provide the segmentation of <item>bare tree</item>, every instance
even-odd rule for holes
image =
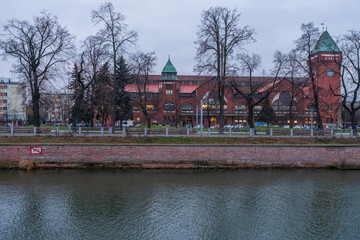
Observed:
[[[356,114],[360,107],[359,99],[360,95],[360,31],[351,30],[348,34],[345,34],[342,38],[340,47],[343,53],[343,59],[336,59],[338,64],[342,68],[341,72],[334,74],[340,74],[341,80],[341,85],[342,91],[337,91],[336,86],[330,86],[331,90],[335,96],[341,96],[341,104],[343,108],[350,115],[351,125],[353,130],[356,135],[357,131],[357,123]]]
[[[219,122],[220,126],[219,133],[223,134],[224,118],[224,112],[226,79],[233,70],[233,62],[235,54],[247,43],[254,41],[254,30],[247,26],[243,27],[239,26],[240,15],[236,9],[231,10],[224,7],[215,7],[205,11],[203,10],[201,23],[197,33],[198,39],[195,43],[197,44],[197,52],[196,56],[197,64],[194,69],[200,73],[205,72],[212,74],[216,74],[218,89],[218,96],[220,105]]]
[[[101,39],[97,36],[89,36],[84,40],[83,45],[85,62],[86,66],[84,70],[84,75],[87,82],[91,82],[91,85],[89,87],[89,110],[90,126],[94,126],[95,108],[94,103],[95,99],[95,89],[94,85],[96,85],[96,81],[99,69],[106,61],[108,56],[108,52],[107,48]]]
[[[102,23],[105,25],[104,28],[99,31],[98,34],[109,49],[110,57],[112,58],[113,70],[112,74],[116,75],[116,63],[118,59],[118,56],[123,55],[126,48],[130,43],[130,45],[134,44],[137,38],[137,33],[133,31],[128,31],[127,26],[124,22],[125,18],[121,13],[115,12],[113,5],[109,2],[104,2],[106,3],[101,4],[98,10],[92,10],[92,21],[96,24]],[[114,126],[115,118],[115,106],[113,103],[111,106],[111,125]],[[116,100],[112,99],[112,103]],[[118,91],[115,88],[114,91]]]
[[[131,59],[132,70],[137,90],[136,96],[133,100],[135,104],[140,108],[147,122],[147,125],[150,129],[151,125],[151,111],[154,111],[157,104],[158,100],[148,92],[147,87],[149,74],[151,73],[156,64],[157,59],[154,52],[147,53],[139,52],[132,56]]]
[[[294,54],[295,58],[303,72],[305,77],[309,80],[311,87],[314,102],[313,105],[315,109],[317,122],[320,129],[323,129],[323,126],[321,116],[319,101],[320,101],[319,96],[319,88],[316,83],[316,77],[320,74],[318,70],[320,66],[320,63],[315,64],[311,59],[312,51],[316,44],[319,39],[320,35],[319,29],[314,26],[314,23],[310,22],[311,23],[302,23],[301,28],[302,34],[300,38],[295,41],[296,48],[295,46]]]
[[[248,116],[247,121],[250,128],[254,128],[254,108],[267,98],[277,84],[281,81],[279,78],[279,74],[281,74],[285,64],[286,60],[286,56],[277,50],[274,55],[274,59],[275,67],[274,66],[272,81],[270,82],[262,79],[255,81],[253,75],[254,71],[255,71],[260,67],[261,63],[261,57],[255,53],[251,56],[244,54],[240,54],[237,56],[239,61],[241,62],[241,71],[247,74],[247,84],[241,85],[235,80],[232,81],[231,84],[236,94],[238,94],[245,99],[247,104]]]
[[[289,81],[290,85],[290,98],[288,104],[288,112],[287,116],[290,122],[290,128],[293,128],[293,125],[295,114],[298,108],[297,106],[296,97],[300,95],[302,93],[304,93],[304,89],[307,85],[308,82],[307,79],[301,77],[301,67],[298,62],[296,58],[296,54],[292,51],[288,54],[287,59],[284,71],[285,71],[287,76],[289,77],[285,78]]]
[[[9,20],[4,29],[7,33],[9,37],[7,39],[0,41],[0,48],[4,51],[3,56],[10,56],[15,59],[14,70],[24,78],[31,90],[32,102],[35,126],[40,126],[39,111],[40,90],[44,82],[49,81],[53,76],[52,74],[58,65],[67,61],[71,57],[73,50],[73,37],[64,27],[60,26],[56,17],[46,12],[42,12],[40,16],[35,16],[32,23],[26,21],[22,21],[15,19]]]
[[[72,128],[76,131],[77,124],[79,120],[83,117],[81,113],[84,112],[83,105],[84,101],[85,93],[87,90],[92,84],[94,80],[94,78],[93,78],[88,81],[85,80],[83,75],[84,71],[84,54],[83,52],[80,58],[80,64],[75,63],[74,66],[73,75],[72,73],[73,80],[70,85],[69,88],[73,89],[73,94],[74,104],[72,110]]]

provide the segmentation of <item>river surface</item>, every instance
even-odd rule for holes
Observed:
[[[265,170],[209,171],[80,171],[71,170],[61,171],[4,171],[0,172],[0,239],[360,239],[360,171],[302,170]]]

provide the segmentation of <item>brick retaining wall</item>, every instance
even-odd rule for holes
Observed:
[[[0,168],[77,168],[96,167],[137,168],[204,168],[227,167],[231,168],[242,167],[327,167],[331,166],[360,168],[360,146],[322,145],[227,145],[125,145],[77,145],[69,144],[33,145],[28,144],[24,145],[0,145]],[[42,147],[42,154],[33,154],[29,151],[31,147]]]

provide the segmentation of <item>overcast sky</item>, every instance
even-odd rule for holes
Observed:
[[[137,44],[139,49],[146,52],[155,51],[158,59],[154,74],[160,74],[162,69],[166,62],[169,54],[179,74],[194,74],[193,69],[195,62],[194,58],[196,51],[194,43],[202,11],[215,6],[224,6],[230,8],[236,8],[241,14],[240,22],[242,26],[248,25],[256,31],[256,42],[247,46],[247,52],[260,54],[262,58],[262,69],[269,70],[272,66],[273,53],[277,50],[287,52],[293,48],[293,43],[301,34],[299,30],[301,23],[312,22],[322,30],[321,22],[325,24],[330,34],[334,37],[344,34],[348,29],[360,30],[360,0],[354,0],[224,0],[112,0],[115,10],[124,14],[129,28],[138,32],[139,39]],[[65,26],[76,38],[77,44],[87,36],[95,34],[98,28],[93,25],[90,18],[91,10],[96,9],[104,1],[98,0],[11,0],[2,2],[1,7],[0,22],[2,26],[7,23],[8,19],[15,18],[22,20],[32,20],[32,16],[39,15],[41,10],[45,9],[57,16],[61,25]],[[11,66],[10,61],[1,61],[0,66],[0,77],[17,78],[10,72]]]

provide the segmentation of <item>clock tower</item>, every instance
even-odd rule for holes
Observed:
[[[310,59],[315,75],[315,86],[318,93],[319,101],[319,106],[323,124],[326,125],[340,125],[341,120],[340,95],[341,82],[340,79],[340,67],[342,59],[342,51],[338,47],[328,32],[324,31],[312,51]]]

